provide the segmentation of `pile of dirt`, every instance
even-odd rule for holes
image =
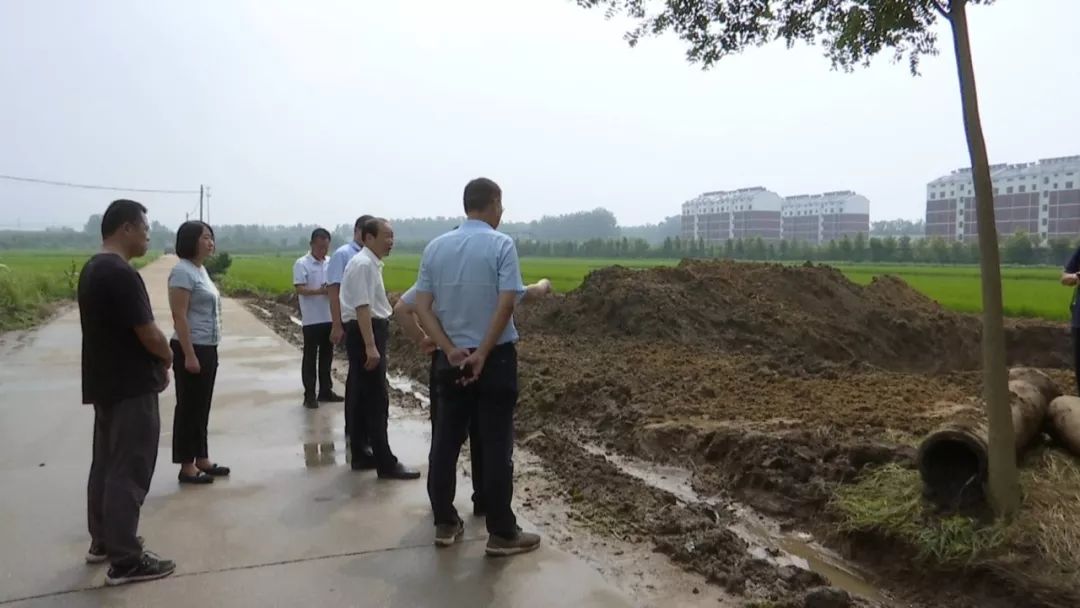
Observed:
[[[581,447],[600,446],[606,451],[692,470],[694,487],[702,496],[727,495],[803,530],[825,531],[824,508],[836,485],[852,481],[867,469],[890,462],[912,467],[916,440],[939,425],[959,404],[975,402],[980,391],[980,319],[947,311],[897,278],[883,277],[866,286],[856,285],[831,267],[689,261],[672,268],[637,270],[615,267],[594,271],[576,291],[525,304],[514,314],[523,339],[519,345],[519,406],[515,416],[519,438],[534,437],[527,445],[565,485],[568,497],[580,519],[613,535],[648,542],[687,569],[701,573],[729,591],[783,603],[822,581],[794,581],[789,588],[775,585],[779,571],[746,556],[745,546],[721,528],[714,513],[702,512],[621,474]],[[1069,335],[1064,325],[1037,321],[1008,321],[1007,338],[1010,364],[1044,368],[1062,386],[1072,386]],[[426,384],[428,361],[402,334],[400,318],[391,327],[389,362],[393,369]],[[289,302],[263,303],[281,330],[296,332],[288,320]],[[969,602],[960,599],[948,605],[982,605],[983,595],[972,593]]]
[[[981,325],[976,316],[952,313],[895,277],[881,276],[865,287],[851,282],[833,267],[806,264],[801,266],[686,260],[677,266],[638,270],[615,266],[591,272],[580,288],[564,297],[553,298],[517,315],[528,332],[569,335],[616,336],[669,344],[694,345],[722,352],[764,355],[793,367],[816,370],[829,365],[853,363],[900,371],[932,373],[979,368]],[[1037,322],[1009,323],[1010,363],[1046,367],[1067,366],[1067,335],[1057,325]]]

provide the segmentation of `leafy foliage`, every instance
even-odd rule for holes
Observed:
[[[951,6],[948,0],[578,0],[578,4],[586,8],[605,7],[607,16],[625,15],[638,23],[624,36],[633,47],[645,36],[673,32],[688,44],[687,59],[707,69],[724,57],[741,52],[747,48],[783,39],[789,48],[798,42],[821,45],[834,68],[849,70],[858,65],[864,65],[885,50],[891,50],[895,61],[907,59],[911,72],[917,75],[920,58],[937,54],[937,37],[932,28]],[[989,4],[994,0],[951,0],[976,4]]]
[[[205,261],[205,267],[209,275],[213,278],[217,278],[227,273],[232,264],[232,258],[228,252],[221,252],[212,256]]]

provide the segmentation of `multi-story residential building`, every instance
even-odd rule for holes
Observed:
[[[730,191],[709,192],[683,204],[682,225],[682,239],[700,239],[713,243],[729,240],[761,238],[766,241],[806,241],[817,244],[854,236],[859,233],[869,234],[869,202],[867,198],[850,191],[841,191],[784,198],[764,188],[756,187]]]
[[[711,243],[739,239],[755,239],[759,237],[766,241],[778,241],[781,237],[781,211],[783,200],[778,194],[761,187],[753,187],[730,191],[707,192],[683,204],[682,225],[682,239],[701,239]]]
[[[804,241],[819,244],[848,237],[853,238],[860,233],[868,235],[870,230],[869,209],[869,199],[852,191],[836,191],[813,195],[798,195],[785,198],[782,210],[782,239],[790,241]]]
[[[1080,236],[1080,156],[1043,159],[1031,163],[991,165],[991,171],[994,193],[995,221],[999,235],[1004,237],[1021,230],[1044,239],[1065,238],[1071,239]],[[975,208],[973,180],[970,168],[965,168],[931,181],[927,186],[925,222],[927,237],[942,237],[948,240],[976,240],[978,235]]]

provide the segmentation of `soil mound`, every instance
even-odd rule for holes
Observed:
[[[705,347],[724,352],[767,356],[800,369],[828,364],[866,364],[890,370],[931,373],[979,368],[981,324],[976,316],[952,313],[913,289],[897,277],[884,276],[865,286],[854,284],[833,267],[809,265],[792,266],[725,261],[684,261],[677,266],[638,270],[615,266],[591,272],[579,288],[565,297],[544,302],[522,316],[522,323],[531,331],[577,335],[608,335]],[[1067,340],[1067,331],[1047,332],[1045,324],[1028,322],[1022,325],[1010,323],[1010,344],[1015,346],[1012,363],[1057,366],[1068,362],[1058,361],[1068,349],[1048,352],[1024,347],[1028,342],[1016,332],[1038,332],[1041,347],[1057,347],[1051,336],[1057,333]]]

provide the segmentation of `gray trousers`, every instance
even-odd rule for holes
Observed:
[[[88,528],[93,541],[104,545],[113,565],[130,562],[141,557],[143,551],[137,540],[137,533],[141,507],[149,490],[156,463],[160,431],[160,417],[157,394],[148,394],[109,404],[95,404],[95,418],[93,442],[93,456],[88,485]]]

